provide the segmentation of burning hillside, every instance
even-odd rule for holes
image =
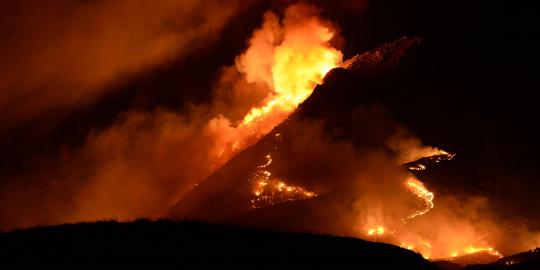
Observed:
[[[190,220],[299,233],[330,234],[389,244],[426,259],[467,265],[500,261],[504,256],[540,246],[540,232],[537,202],[537,139],[530,123],[520,116],[530,115],[530,106],[511,107],[515,95],[498,96],[494,90],[475,98],[474,92],[500,87],[513,90],[527,71],[505,80],[491,59],[506,59],[507,54],[492,54],[482,37],[469,28],[449,23],[417,30],[425,22],[399,23],[402,6],[393,6],[397,14],[381,16],[386,9],[370,1],[344,1],[334,6],[306,2],[272,1],[266,4],[227,0],[209,4],[173,0],[154,8],[143,1],[110,3],[99,0],[87,3],[63,3],[37,11],[13,4],[22,17],[6,17],[13,29],[5,32],[13,55],[0,51],[14,67],[0,67],[0,104],[23,104],[5,112],[6,124],[0,127],[0,140],[14,160],[0,166],[0,230],[110,219],[127,222],[141,218]],[[48,29],[54,42],[32,50],[23,50],[21,46],[50,38],[40,35]],[[63,29],[57,15],[64,11],[81,21],[68,23],[70,29]],[[45,31],[28,30],[26,26],[39,22]],[[97,35],[81,35],[79,29],[88,29]],[[140,18],[140,10],[148,11],[148,17]]]
[[[488,206],[470,197],[471,205],[462,205],[455,209],[457,203],[450,195],[437,202],[436,194],[414,175],[415,170],[428,170],[440,162],[450,162],[456,155],[439,149],[425,146],[404,128],[391,121],[370,123],[372,117],[383,119],[388,117],[387,112],[371,105],[357,105],[353,115],[347,115],[336,121],[324,117],[333,112],[323,111],[323,115],[312,114],[310,110],[318,110],[321,106],[316,101],[308,100],[293,117],[284,122],[254,146],[243,152],[181,199],[171,213],[177,217],[255,225],[261,227],[351,235],[362,238],[391,243],[420,253],[426,258],[447,258],[487,251],[497,260],[501,255],[487,239],[498,232],[490,215],[483,216],[480,209]],[[347,72],[377,77],[392,70],[409,50],[418,44],[418,39],[404,38],[366,53],[345,65]],[[334,87],[330,82],[337,79],[330,77],[324,85],[315,89],[315,93],[326,97],[313,97],[326,103],[333,98]],[[353,131],[368,135],[372,132],[370,124],[383,128],[382,136],[360,139],[346,136]],[[288,202],[288,207],[296,208],[295,201],[304,201],[298,213],[302,221],[290,218],[291,212],[285,209],[279,210],[281,203]],[[478,213],[484,224],[476,224],[470,213]],[[370,73],[353,67],[374,66]],[[275,211],[269,212],[261,209],[251,213],[255,209],[277,206]],[[330,132],[339,128],[341,133],[337,139]],[[318,219],[321,213],[327,220],[322,224]],[[271,219],[284,220],[277,226]],[[313,212],[317,212],[316,217],[310,217]],[[370,143],[372,148],[363,149]],[[337,191],[340,195],[333,197]]]

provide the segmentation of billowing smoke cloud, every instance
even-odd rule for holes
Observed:
[[[123,113],[112,126],[103,130],[96,130],[88,134],[85,144],[78,149],[64,151],[60,158],[40,164],[41,168],[26,175],[14,175],[0,191],[5,202],[0,207],[1,220],[0,227],[28,226],[113,218],[120,220],[129,220],[144,217],[154,218],[162,216],[178,198],[244,148],[252,144],[288,116],[301,101],[307,97],[306,91],[320,81],[326,72],[339,63],[342,55],[329,44],[334,35],[331,24],[318,18],[319,10],[308,5],[298,4],[286,9],[283,21],[272,13],[267,13],[262,27],[256,31],[245,54],[238,56],[235,66],[225,67],[215,88],[214,99],[206,104],[195,105],[182,114],[160,108],[152,112],[130,111]],[[212,36],[233,11],[230,7],[222,9],[220,3],[202,4],[198,2],[173,1],[163,8],[147,7],[145,3],[133,8],[128,2],[110,3],[83,13],[93,11],[113,18],[117,11],[126,5],[133,9],[134,29],[144,28],[127,35],[117,49],[121,51],[112,68],[96,60],[100,57],[113,57],[110,52],[99,51],[81,59],[97,63],[85,72],[86,62],[80,62],[83,68],[73,81],[90,83],[94,86],[66,98],[75,101],[74,95],[90,97],[102,86],[116,77],[110,74],[136,72],[131,68],[148,66],[189,51],[181,49],[191,43]],[[112,32],[89,47],[107,47],[118,30],[124,30],[124,18],[111,26]],[[255,107],[270,103],[275,105],[246,124],[242,118]],[[135,15],[136,10],[147,8],[152,12],[163,12],[152,23]],[[295,69],[307,67],[302,77],[275,79],[276,75]],[[163,45],[158,37],[157,44],[147,41],[139,46],[131,43],[155,34],[167,41]],[[257,42],[270,26],[280,33],[267,42]],[[193,17],[192,10],[207,9],[200,17]],[[93,73],[109,67],[106,78]],[[22,212],[10,205],[24,205],[30,210]],[[323,58],[305,58],[313,53],[326,54]],[[182,8],[185,16],[171,22]],[[58,81],[61,90],[72,81]],[[187,34],[174,34],[179,29],[188,28]],[[261,80],[257,72],[264,72],[268,81]],[[68,68],[61,61],[55,69]],[[289,84],[278,89],[274,82]],[[265,65],[255,67],[251,65],[257,61]],[[287,101],[283,107],[280,102],[284,96]],[[54,92],[43,97],[54,97]],[[324,63],[324,68],[319,67],[318,62]],[[22,177],[25,182],[13,180]],[[313,30],[319,34],[312,37]],[[134,56],[138,50],[145,51]],[[26,89],[39,89],[30,87],[26,84]],[[30,188],[35,185],[37,191]]]
[[[404,127],[399,126],[395,128],[395,132],[388,140],[388,145],[390,149],[394,151],[397,155],[397,163],[402,164],[412,162],[420,159],[425,157],[429,157],[443,153],[440,149],[436,148],[437,147],[424,146],[420,140],[413,135],[408,132]]]
[[[142,72],[174,59],[180,59],[195,49],[210,45],[216,38],[229,19],[244,5],[240,1],[226,0],[215,1],[171,0],[156,2],[141,0],[106,1],[102,0],[84,1],[70,1],[62,0],[53,2],[33,1],[18,2],[14,1],[2,1],[0,19],[0,34],[2,41],[0,52],[0,111],[2,124],[0,131],[8,129],[48,110],[63,107],[69,108],[86,104],[96,98],[113,85]]]

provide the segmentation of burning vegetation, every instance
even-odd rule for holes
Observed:
[[[44,177],[58,195],[46,195],[50,215],[41,210],[40,199],[31,203],[33,210],[22,214],[16,209],[6,209],[3,214],[12,222],[0,223],[6,228],[98,220],[112,218],[127,221],[143,217],[155,218],[170,217],[179,219],[190,218],[217,222],[245,224],[266,228],[345,235],[394,245],[417,252],[427,259],[465,260],[468,255],[485,255],[483,261],[498,260],[507,249],[502,243],[510,224],[502,225],[487,197],[464,194],[454,194],[444,187],[446,183],[424,177],[433,168],[453,162],[459,155],[425,144],[396,119],[387,107],[369,94],[362,96],[363,91],[378,91],[378,85],[388,80],[408,53],[423,41],[419,38],[404,37],[344,61],[340,46],[340,32],[338,26],[321,16],[321,9],[307,4],[293,4],[280,13],[271,11],[264,13],[262,22],[247,41],[245,50],[236,56],[229,66],[222,67],[209,102],[190,106],[182,113],[159,107],[151,112],[125,111],[107,128],[91,130],[79,148],[68,150],[35,172],[28,172],[28,180],[39,182]],[[532,241],[516,245],[522,248],[540,244],[540,235],[525,228],[520,232]],[[201,28],[219,26],[240,7],[235,7],[217,22],[209,21]],[[18,190],[20,186],[13,184],[3,189],[6,195]],[[15,206],[21,199],[15,195],[6,198]],[[163,40],[166,51],[180,50]],[[111,78],[102,78],[96,84],[100,85]],[[113,69],[125,70],[124,64]]]
[[[333,120],[311,116],[311,110],[319,110],[320,103],[312,103],[317,99],[321,102],[328,102],[321,95],[334,95],[317,87],[314,94],[319,96],[311,99],[283,123],[277,123],[273,131],[203,182],[204,187],[196,188],[178,201],[172,212],[173,216],[202,219],[217,222],[237,222],[261,227],[351,235],[380,242],[391,243],[419,253],[427,259],[450,259],[471,254],[487,254],[492,262],[502,256],[490,239],[495,239],[499,234],[487,200],[473,197],[467,198],[461,203],[451,193],[439,196],[413,173],[426,171],[440,163],[451,162],[457,155],[435,147],[426,146],[404,127],[388,119],[387,112],[376,107],[354,108],[354,120],[349,119],[349,108],[344,108],[344,116],[334,116],[341,133],[348,134],[345,130],[360,127],[356,132],[368,135],[366,142],[354,138],[336,139],[332,133]],[[381,72],[392,69],[405,53],[407,49],[419,43],[418,39],[404,38],[356,57],[342,65],[350,72],[365,73],[364,67],[371,65]],[[271,96],[263,106],[255,108],[260,120],[241,123],[254,124],[277,112],[263,108],[273,108],[279,97]],[[285,212],[304,212],[307,217],[298,221],[287,219]],[[370,137],[373,131],[381,128],[386,131],[378,137]],[[301,202],[305,210],[295,210],[295,203]],[[261,161],[247,165],[248,158]],[[343,128],[343,122],[352,125]],[[253,115],[253,108],[247,115]],[[325,220],[319,220],[321,214]]]

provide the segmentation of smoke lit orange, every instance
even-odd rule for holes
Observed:
[[[260,76],[250,75],[256,80],[260,80],[268,84],[273,90],[261,106],[253,108],[242,120],[242,124],[247,124],[265,118],[268,114],[277,113],[290,113],[310,95],[316,85],[321,83],[326,73],[340,64],[342,60],[342,54],[329,43],[335,37],[335,30],[331,29],[329,24],[316,17],[316,10],[307,6],[298,5],[287,8],[282,25],[276,21],[277,17],[271,13],[265,17],[270,21],[265,24],[278,29],[273,31],[264,28],[260,30],[272,35],[271,40],[276,44],[265,44],[266,53],[272,58],[269,60],[270,66],[262,66],[270,70],[262,71],[248,69],[256,65],[248,65],[255,60],[249,58],[261,56],[249,50],[240,58],[239,63],[248,75],[253,74],[265,74]],[[258,45],[257,40],[252,40],[252,45]]]

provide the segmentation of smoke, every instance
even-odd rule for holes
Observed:
[[[429,157],[443,153],[441,150],[435,147],[423,146],[421,141],[413,135],[408,132],[404,127],[400,126],[395,128],[395,132],[388,140],[388,147],[392,150],[397,154],[397,161],[399,164],[403,164],[415,161],[425,157]]]
[[[449,192],[444,182],[422,183],[402,164],[419,158],[440,154],[441,150],[422,144],[421,140],[401,125],[394,122],[391,115],[379,105],[357,107],[354,111],[363,113],[352,112],[344,119],[337,120],[347,123],[346,129],[356,130],[366,136],[360,141],[353,137],[345,137],[331,128],[334,124],[327,119],[311,118],[290,118],[286,125],[278,130],[283,143],[275,143],[273,150],[268,150],[273,162],[265,168],[271,175],[269,184],[278,181],[314,192],[318,196],[301,203],[281,207],[277,205],[271,210],[247,215],[237,220],[241,223],[268,228],[298,231],[311,231],[328,234],[352,236],[375,241],[387,242],[413,250],[428,258],[447,258],[471,253],[480,250],[495,250],[507,255],[536,247],[540,234],[532,230],[524,222],[504,220],[494,208],[489,198],[462,192]],[[433,195],[433,208],[408,188],[407,183],[413,179]],[[302,212],[301,217],[290,218],[289,213]],[[371,124],[376,124],[379,128],[373,129]],[[354,117],[355,121],[350,121],[349,117]],[[273,195],[279,200],[280,195]]]
[[[182,114],[169,110],[159,108],[152,112],[128,111],[120,115],[110,127],[90,132],[83,146],[77,149],[65,149],[58,159],[42,162],[35,171],[12,176],[0,190],[4,202],[0,208],[0,227],[7,228],[106,219],[130,220],[143,217],[154,218],[161,217],[178,198],[212,173],[233,156],[259,139],[287,117],[329,70],[341,60],[341,54],[328,43],[334,35],[331,24],[318,18],[319,9],[300,3],[285,9],[283,21],[271,12],[266,13],[263,24],[254,34],[245,53],[238,56],[233,66],[224,67],[220,78],[216,83],[212,100],[204,104],[193,105]],[[89,27],[104,27],[104,22],[109,30],[102,34],[95,28],[89,30],[98,32],[90,44],[67,41],[83,39],[77,31],[59,34],[65,51],[82,52],[84,48],[95,50],[82,54],[76,63],[81,65],[81,69],[63,61],[51,66],[50,74],[59,74],[65,69],[78,74],[65,80],[50,81],[57,91],[33,99],[51,98],[65,90],[68,84],[79,91],[65,94],[66,99],[38,103],[44,106],[66,105],[76,100],[87,99],[103,89],[103,85],[129,73],[138,72],[169,59],[180,57],[193,49],[191,42],[210,41],[237,6],[214,2],[206,4],[186,1],[169,1],[166,6],[154,7],[144,1],[135,6],[126,2],[105,3],[93,2],[81,7],[72,7],[82,18],[73,23],[77,26],[85,22]],[[270,102],[274,104],[271,109],[245,123],[244,118],[249,112],[266,106]],[[306,68],[303,78],[298,77],[275,79],[284,72]],[[49,73],[44,71],[43,75],[25,83],[24,89],[35,89]],[[305,58],[314,53],[321,53],[327,56],[320,59],[316,57]],[[127,18],[117,19],[118,11],[127,12]],[[22,212],[12,205],[24,205],[29,211]],[[35,57],[49,57],[46,52],[36,52]],[[101,58],[115,62],[112,66],[102,62]],[[268,40],[261,40],[268,31],[272,32]],[[111,52],[104,49],[111,44],[116,44]],[[317,65],[319,61],[325,64],[324,71]],[[152,16],[141,18],[138,11]],[[134,31],[120,34],[126,27]],[[318,31],[316,36],[309,38],[311,31]],[[281,87],[276,86],[276,82],[289,83]],[[35,112],[46,107],[32,107]],[[284,96],[286,101],[283,106],[279,103]],[[31,186],[37,186],[38,192],[32,191]],[[178,29],[186,29],[185,33],[177,33]],[[24,83],[11,80],[12,85]],[[203,9],[203,15],[193,11]],[[24,183],[14,180],[23,177]],[[57,12],[53,7],[47,12]]]
[[[335,26],[319,17],[319,9],[301,3],[286,9],[282,19],[275,13],[267,11],[260,26],[249,40],[246,51],[238,56],[232,66],[224,67],[216,84],[211,102],[193,106],[184,113],[163,109],[148,112],[131,110],[121,114],[109,128],[90,131],[82,148],[62,150],[59,159],[41,161],[35,170],[10,175],[0,188],[0,229],[105,219],[130,220],[143,217],[159,218],[184,194],[242,150],[254,143],[286,118],[311,92],[329,70],[341,61],[341,54],[333,45],[339,34]],[[2,24],[11,26],[0,30],[5,39],[0,55],[4,60],[0,65],[0,106],[5,129],[55,107],[74,107],[90,102],[116,84],[157,66],[181,58],[195,49],[212,43],[227,22],[242,6],[235,1],[167,1],[158,3],[127,1],[95,1],[42,3],[37,1],[32,5],[9,4],[10,15],[2,16]],[[412,176],[401,164],[442,152],[434,147],[426,146],[406,129],[390,121],[384,110],[369,107],[356,109],[349,128],[367,140],[360,142],[338,136],[336,130],[329,131],[322,120],[290,122],[284,136],[290,141],[273,155],[272,176],[323,195],[335,190],[339,196],[331,197],[324,208],[314,207],[313,212],[324,212],[327,232],[369,238],[368,231],[383,225],[385,232],[378,240],[408,246],[431,257],[444,257],[471,245],[478,248],[493,246],[505,252],[519,251],[538,243],[538,234],[531,233],[522,223],[502,225],[486,198],[440,192],[443,186],[425,186],[435,194],[435,208],[413,219],[405,219],[425,205],[403,185]],[[508,241],[508,232],[520,241]]]
[[[70,108],[87,104],[118,84],[140,73],[173,60],[178,60],[198,48],[211,45],[230,18],[245,6],[238,1],[221,0],[217,1],[168,0],[157,3],[142,0],[100,1],[73,1],[61,0],[44,3],[43,1],[3,2],[0,17],[0,34],[3,38],[0,53],[0,115],[3,124],[0,131],[6,130],[51,109]]]

